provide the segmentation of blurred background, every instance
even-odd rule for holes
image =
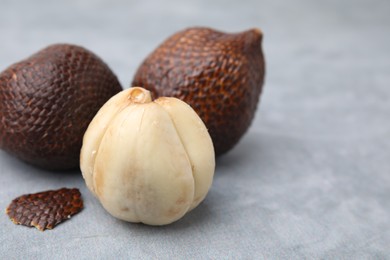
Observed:
[[[88,209],[74,219],[82,224],[84,231],[63,228],[70,239],[54,231],[44,239],[48,254],[59,252],[74,257],[71,249],[83,243],[85,256],[112,256],[114,250],[117,256],[184,258],[269,258],[300,259],[311,258],[384,259],[390,256],[390,159],[390,0],[337,0],[321,1],[299,0],[245,0],[155,1],[79,0],[57,1],[42,0],[30,1],[0,0],[0,71],[52,43],[71,43],[84,46],[102,58],[116,74],[124,88],[129,87],[137,68],[144,58],[172,33],[193,26],[206,26],[228,32],[237,32],[256,27],[264,31],[263,48],[266,60],[266,78],[260,105],[251,128],[238,145],[229,153],[219,159],[214,184],[203,206],[179,223],[163,229],[149,229],[142,226],[125,226],[101,212],[101,208],[87,191],[83,190]],[[48,183],[55,186],[70,183],[77,187],[84,187],[80,175],[55,176],[25,165],[0,152],[1,207],[5,208],[11,199],[22,192],[23,188],[45,189]],[[1,216],[1,228],[8,231],[0,235],[1,249],[10,255],[17,251],[17,243],[12,244],[6,236],[35,238],[35,231],[26,229],[16,229],[6,216]],[[27,254],[38,257],[48,257],[39,251],[41,240],[32,243],[32,250],[21,249],[19,256]],[[66,247],[51,246],[50,241],[65,242]],[[129,240],[135,243],[130,250],[125,250]],[[146,249],[145,245],[153,245],[153,250]],[[99,225],[95,223],[110,223],[111,226]],[[92,215],[95,221],[85,222]]]
[[[385,0],[330,1],[322,2],[305,0],[287,1],[280,0],[272,1],[251,0],[233,1],[174,1],[110,1],[104,0],[88,1],[84,0],[56,1],[39,0],[35,1],[23,1],[1,0],[0,23],[0,70],[4,69],[11,64],[24,58],[52,43],[72,43],[81,45],[93,51],[107,63],[118,76],[123,87],[129,87],[135,71],[144,58],[165,39],[176,31],[192,26],[206,26],[229,32],[236,32],[258,26],[264,33],[263,47],[267,61],[267,73],[262,106],[271,106],[268,112],[277,113],[274,119],[280,118],[287,113],[294,113],[294,108],[304,105],[316,110],[326,109],[334,112],[338,109],[348,110],[344,118],[336,118],[334,113],[325,113],[319,123],[309,131],[322,131],[324,124],[334,124],[335,130],[329,129],[325,131],[344,131],[337,128],[337,124],[352,123],[364,115],[365,127],[377,127],[381,122],[367,114],[373,103],[381,102],[386,107],[390,95],[386,83],[390,77],[388,73],[390,45],[388,12],[390,4]],[[302,118],[289,122],[294,125],[285,125],[293,132],[302,132],[300,120],[313,120],[317,113],[295,115]],[[347,126],[346,131],[354,129],[356,125]],[[306,95],[304,100],[299,98],[302,94]],[[353,107],[349,106],[349,102],[354,102]]]

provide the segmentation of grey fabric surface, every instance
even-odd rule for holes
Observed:
[[[292,259],[381,259],[390,258],[390,38],[390,2],[386,0],[328,1],[264,1],[210,1],[104,1],[20,1],[2,0],[0,4],[0,71],[51,43],[65,42],[83,45],[104,59],[118,76],[124,87],[128,87],[136,69],[145,56],[167,37],[176,31],[193,25],[208,26],[231,32],[260,27],[264,33],[264,50],[267,61],[266,82],[259,109],[250,130],[233,150],[218,160],[213,186],[205,202],[181,220],[171,225],[158,227],[126,223],[115,219],[106,213],[86,188],[79,171],[60,173],[44,171],[25,164],[0,151],[0,208],[4,210],[13,198],[22,194],[63,187],[76,187],[81,190],[86,208],[73,218],[51,231],[42,232],[13,224],[4,213],[0,214],[0,259]]]

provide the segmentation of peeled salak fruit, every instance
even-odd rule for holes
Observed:
[[[121,86],[117,78],[111,70],[100,58],[90,51],[82,47],[69,44],[53,44],[23,60],[10,66],[0,74],[0,148],[9,153],[31,164],[44,168],[54,170],[63,170],[79,167],[79,154],[84,133],[92,119],[103,104],[111,97],[122,90]]]
[[[207,129],[202,121],[191,107],[179,99],[166,97],[162,97],[152,101],[150,92],[142,88],[134,87],[119,93],[110,99],[99,111],[90,124],[84,136],[81,152],[80,167],[87,186],[98,199],[106,210],[115,217],[130,222],[140,222],[152,225],[164,225],[178,220],[204,200],[211,186],[215,168],[215,158],[213,145]]]
[[[262,33],[258,28],[236,33],[227,33],[204,27],[193,27],[176,33],[167,39],[159,46],[145,59],[136,72],[132,85],[142,87],[151,91],[155,97],[168,96],[179,98],[194,108],[205,124],[208,129],[214,144],[216,155],[224,154],[234,147],[248,130],[254,117],[263,86],[265,70],[265,63],[262,48]]]

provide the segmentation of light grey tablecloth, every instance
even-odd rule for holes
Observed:
[[[207,26],[233,32],[259,26],[264,32],[264,50],[267,61],[267,76],[261,103],[252,127],[235,149],[218,160],[213,186],[205,202],[181,220],[169,226],[155,227],[126,223],[115,219],[106,213],[85,187],[80,172],[58,173],[40,170],[0,152],[0,235],[0,259],[7,259],[158,259],[305,259],[321,258],[334,259],[375,259],[390,258],[390,4],[387,0],[275,1],[256,0],[250,1],[180,1],[82,1],[26,1],[2,0],[0,4],[0,71],[51,43],[65,42],[79,44],[93,51],[108,63],[118,76],[124,87],[128,87],[136,69],[145,56],[167,37],[176,31],[193,25]],[[85,209],[73,218],[51,231],[42,232],[13,224],[3,212],[13,198],[22,194],[63,187],[79,187],[85,202]]]

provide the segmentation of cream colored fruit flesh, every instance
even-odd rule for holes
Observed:
[[[181,218],[186,213],[197,206],[206,196],[211,186],[215,167],[215,161],[213,145],[205,125],[191,107],[179,99],[163,97],[152,102],[149,91],[136,87],[123,91],[111,98],[100,110],[90,124],[84,136],[80,162],[81,170],[87,186],[100,201],[105,209],[114,216],[120,219],[132,222],[141,222],[152,225],[162,225],[171,223]]]

